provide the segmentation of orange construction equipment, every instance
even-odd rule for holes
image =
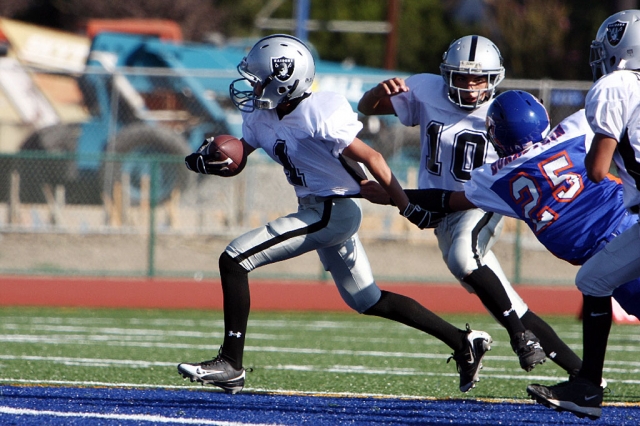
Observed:
[[[93,39],[94,36],[100,32],[113,32],[139,34],[157,36],[162,40],[182,42],[182,32],[180,27],[176,22],[171,20],[151,19],[125,19],[111,20],[93,19],[88,21],[86,31],[88,36]]]

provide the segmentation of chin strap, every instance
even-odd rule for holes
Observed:
[[[292,86],[290,86],[290,90],[289,91],[283,100],[284,101],[288,101],[290,100],[293,93],[296,89],[298,87],[300,79],[296,80]]]

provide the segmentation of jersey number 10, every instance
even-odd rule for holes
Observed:
[[[455,135],[452,156],[451,173],[456,181],[464,182],[470,179],[471,170],[480,166],[485,162],[486,145],[487,141],[483,133],[479,132],[475,133],[469,130],[465,130]],[[443,127],[443,123],[437,122],[430,122],[426,131],[429,143],[429,153],[426,159],[426,168],[430,174],[441,176],[442,171],[441,150],[440,135]]]

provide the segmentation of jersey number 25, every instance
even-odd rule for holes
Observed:
[[[578,173],[568,171],[574,166],[565,150],[539,163],[538,168],[542,174],[541,176],[533,176],[528,173],[522,172],[514,176],[510,182],[511,194],[515,201],[522,209],[523,218],[527,219],[534,224],[534,230],[536,234],[552,224],[559,216],[549,204],[553,202],[564,203],[570,202],[580,194],[584,187],[582,176]],[[549,185],[553,201],[540,189],[543,184]],[[544,182],[540,177],[544,177]]]

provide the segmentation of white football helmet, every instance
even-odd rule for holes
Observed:
[[[257,109],[273,109],[279,104],[300,97],[309,91],[315,76],[315,64],[311,51],[303,42],[293,36],[282,34],[278,34],[265,37],[258,41],[236,68],[242,77],[233,81],[230,86],[230,94],[232,101],[237,108],[244,112],[251,112]],[[262,87],[261,93],[254,92],[253,87],[258,83]],[[244,85],[244,90],[237,87],[238,83]]]
[[[590,61],[594,82],[602,76],[617,70],[627,69],[632,70],[640,69],[640,10],[626,10],[615,14],[606,19],[599,28],[595,40],[591,42]]]
[[[449,89],[449,100],[464,109],[475,109],[481,104],[491,99],[494,95],[496,88],[505,77],[505,71],[499,50],[495,44],[485,37],[474,35],[469,35],[453,41],[443,56],[443,60],[440,66],[441,73]],[[478,89],[467,89],[455,87],[453,83],[454,74],[467,74],[487,77],[488,86],[484,90],[486,96],[479,96],[477,101],[472,104],[464,103],[461,94],[466,91],[477,93]]]

